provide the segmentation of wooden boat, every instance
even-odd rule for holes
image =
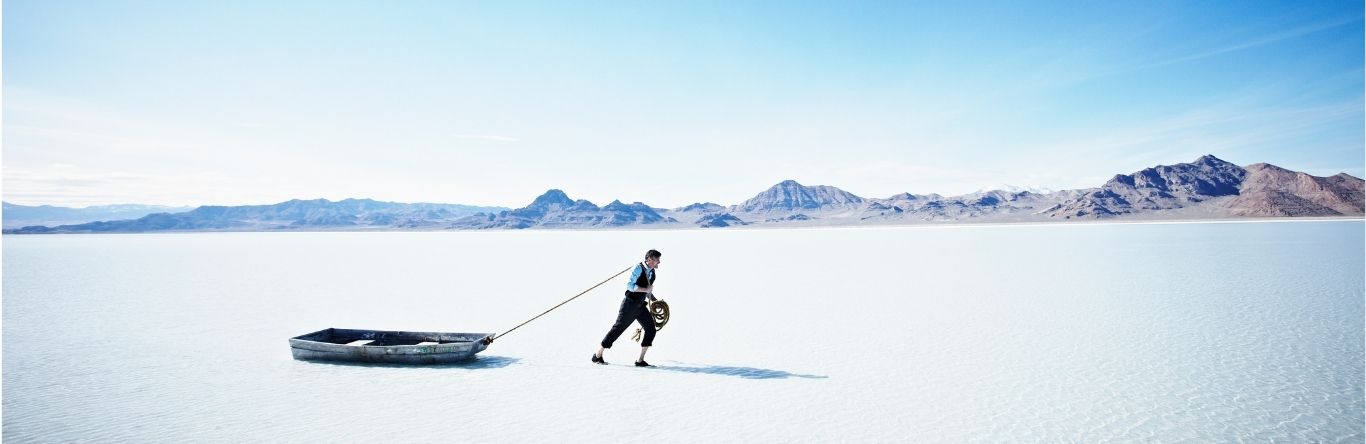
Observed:
[[[386,331],[329,328],[289,339],[293,358],[302,360],[333,361],[397,364],[442,364],[472,359],[476,353],[485,350],[488,344],[485,340],[493,333],[453,333]]]

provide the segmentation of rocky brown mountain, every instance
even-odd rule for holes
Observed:
[[[1225,203],[1223,207],[1230,216],[1327,216],[1364,214],[1363,180],[1344,173],[1328,177],[1317,177],[1305,173],[1292,171],[1264,163],[1259,163],[1246,167],[1247,174],[1239,189],[1239,195]]]

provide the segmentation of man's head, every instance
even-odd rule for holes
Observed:
[[[658,251],[653,249],[649,249],[645,255],[645,265],[651,268],[658,268],[662,254]]]

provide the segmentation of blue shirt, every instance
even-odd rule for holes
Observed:
[[[652,280],[655,274],[654,270],[650,269],[642,264],[638,264],[633,270],[628,282],[626,289],[628,291],[637,291],[636,283],[640,277],[642,272],[648,272],[647,276],[647,280]]]

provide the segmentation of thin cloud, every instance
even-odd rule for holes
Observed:
[[[519,142],[521,139],[507,136],[480,134],[452,134],[451,137],[456,139],[506,143],[512,143]]]
[[[1213,154],[1232,163],[1266,160],[1257,152],[1268,147],[1284,146],[1312,134],[1330,131],[1336,125],[1361,119],[1362,100],[1358,99],[1319,106],[1292,108],[1267,107],[1251,108],[1240,101],[1200,108],[1157,121],[1104,129],[1097,135],[1089,137],[1082,135],[1066,136],[1066,141],[1019,148],[1034,158],[1065,159],[1071,170],[1093,174],[1102,172],[1125,174],[1156,165],[1191,161],[1202,155]],[[1084,185],[1090,180],[1073,184]],[[1097,158],[1097,153],[1109,153]],[[1096,186],[1100,183],[1093,183],[1085,186]]]
[[[1362,20],[1358,17],[1350,19],[1310,25],[1284,31],[1261,38],[1226,47],[1164,60],[1131,68],[1130,70],[1141,70],[1191,61],[1203,59],[1238,51],[1259,47],[1286,40],[1294,39],[1322,31],[1350,24]]]
[[[995,82],[986,86],[993,92],[982,97],[996,98],[1013,93],[1033,94],[1041,91],[1065,88],[1096,79],[1214,57],[1225,54],[1251,49],[1298,38],[1361,21],[1362,17],[1306,25],[1223,47],[1151,61],[1139,59],[1107,65],[1096,61],[1105,59],[1103,49],[1086,47],[1086,40],[1102,41],[1099,37],[1093,39],[1079,38],[1069,46],[1062,48],[1046,46],[1020,51],[1020,55],[1000,62],[995,72],[1014,72],[1016,77],[1007,82]],[[1138,34],[1160,32],[1160,28],[1154,27]]]
[[[124,171],[95,171],[78,168],[46,168],[38,169],[4,168],[4,199],[8,202],[22,202],[37,205],[78,206],[120,204],[202,205],[216,197],[236,197],[243,193],[239,184],[250,181],[240,178],[233,178],[212,172],[185,172],[181,174],[141,174]]]

